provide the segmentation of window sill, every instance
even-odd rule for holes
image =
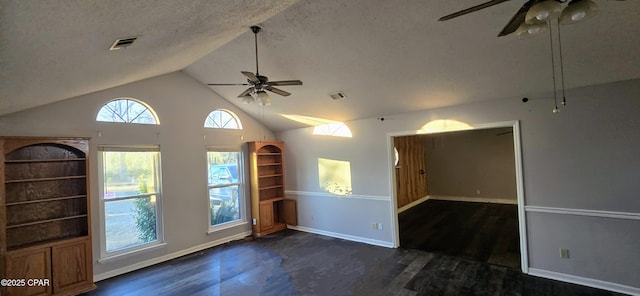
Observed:
[[[250,224],[246,221],[233,221],[235,222],[231,222],[222,224],[215,226],[210,226],[207,233],[208,235],[211,234],[215,233],[219,231],[240,226],[246,225]]]
[[[98,263],[105,264],[103,263],[108,263],[118,261],[136,255],[140,253],[146,252],[162,248],[166,246],[167,244],[163,242],[161,243],[155,244],[148,246],[121,253],[106,256],[98,260]]]

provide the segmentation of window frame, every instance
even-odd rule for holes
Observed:
[[[100,229],[100,258],[98,261],[102,263],[132,254],[164,246],[167,244],[164,241],[162,182],[161,150],[159,145],[147,146],[141,146],[129,145],[125,146],[113,145],[98,145],[97,149],[98,153],[98,184]],[[118,249],[111,251],[107,251],[107,242],[105,204],[109,202],[149,197],[155,195],[156,227],[156,239],[152,241]],[[105,175],[104,152],[157,152],[157,156],[154,160],[155,180],[156,191],[153,193],[147,193],[117,198],[105,200]]]
[[[154,109],[149,105],[143,101],[134,98],[126,97],[121,97],[119,98],[115,98],[109,101],[102,105],[96,114],[95,120],[98,122],[116,123],[127,124],[156,125],[160,125],[160,121]],[[145,112],[146,111],[150,111],[149,112],[153,119],[154,123],[134,122],[140,115],[144,113],[144,111],[140,113],[136,117],[131,120],[126,120],[120,116],[117,116],[123,121],[115,121],[111,120],[107,121],[99,119],[100,113],[107,108],[111,109],[110,113],[115,113],[115,110],[108,105],[115,101],[130,101],[141,106],[146,108]],[[128,107],[129,103],[127,102],[127,110],[129,109]]]
[[[205,176],[206,190],[206,201],[208,233],[212,233],[241,225],[248,224],[247,199],[245,195],[246,192],[245,187],[245,153],[241,146],[206,146],[205,158],[206,164],[206,172]],[[213,188],[218,188],[231,187],[234,186],[238,186],[239,219],[214,225],[211,225],[211,216],[209,191]],[[238,158],[237,170],[238,178],[237,182],[221,185],[210,185],[209,180],[209,152],[235,152],[239,153]]]
[[[243,129],[242,124],[238,116],[233,112],[229,110],[225,109],[216,109],[207,114],[205,118],[204,125],[205,128],[219,129],[236,130],[241,130]],[[229,120],[224,124],[222,124],[222,126],[215,121],[213,115],[217,112],[227,114],[235,123],[237,127],[226,127]],[[206,124],[210,121],[209,120],[213,123],[212,125],[208,125]]]

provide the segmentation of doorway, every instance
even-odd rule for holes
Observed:
[[[515,121],[474,126],[461,132],[448,130],[428,133],[416,131],[389,134],[392,189],[394,196],[392,207],[394,226],[395,246],[411,248],[469,258],[494,264],[520,268],[526,273],[527,267],[526,239],[520,152],[519,123]]]

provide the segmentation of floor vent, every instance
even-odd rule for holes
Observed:
[[[117,50],[125,48],[132,45],[138,38],[138,36],[134,37],[130,37],[117,39],[110,48],[110,50]]]

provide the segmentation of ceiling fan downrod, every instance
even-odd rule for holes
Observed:
[[[255,53],[256,67],[256,76],[259,76],[258,56],[257,34],[261,31],[261,27],[257,26],[251,26],[250,28],[254,34]]]

